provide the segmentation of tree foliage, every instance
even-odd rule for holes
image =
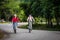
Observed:
[[[4,18],[6,21],[8,16],[8,20],[15,12],[21,20],[21,21],[26,21],[27,17],[29,14],[32,14],[36,21],[36,23],[38,21],[38,22],[41,22],[41,19],[43,21],[43,18],[45,18],[46,22],[48,22],[48,25],[51,25],[52,21],[55,17],[58,26],[59,23],[60,22],[60,19],[59,19],[60,18],[60,5],[59,4],[60,4],[60,0],[0,0],[0,4],[1,6],[0,6],[0,18]],[[4,14],[4,15],[3,14]],[[2,16],[3,15],[3,16]],[[38,20],[37,20],[38,19]]]

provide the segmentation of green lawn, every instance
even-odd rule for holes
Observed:
[[[0,24],[7,24],[12,22],[0,22]]]
[[[55,25],[52,27],[50,27],[45,24],[33,24],[33,30],[44,30],[55,31],[60,31],[60,27],[59,27]],[[23,26],[25,25],[17,27],[19,28],[28,29],[28,25]]]

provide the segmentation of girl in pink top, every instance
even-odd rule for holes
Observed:
[[[19,20],[16,14],[14,14],[14,18],[13,16],[12,21],[13,25],[14,33],[16,33],[16,28],[18,25],[17,24],[19,23],[17,23]]]

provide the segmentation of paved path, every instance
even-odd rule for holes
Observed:
[[[28,33],[28,29],[21,29],[17,28],[17,34],[14,34],[13,31],[12,24],[0,24],[0,29],[4,30],[9,33],[10,33],[9,37],[3,40],[60,40],[60,32],[58,31],[51,31],[39,30],[32,30],[32,33]],[[18,24],[21,25],[21,24],[22,23]],[[27,24],[26,22],[25,26]],[[24,24],[23,22],[22,24]]]

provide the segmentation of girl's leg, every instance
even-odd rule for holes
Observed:
[[[16,32],[16,23],[13,23],[13,28],[15,34]]]
[[[16,29],[14,27],[13,31],[14,29],[14,33],[16,33]]]
[[[31,30],[29,28],[29,33],[31,33]]]
[[[31,33],[32,29],[32,22],[30,20],[29,25],[29,33]]]

